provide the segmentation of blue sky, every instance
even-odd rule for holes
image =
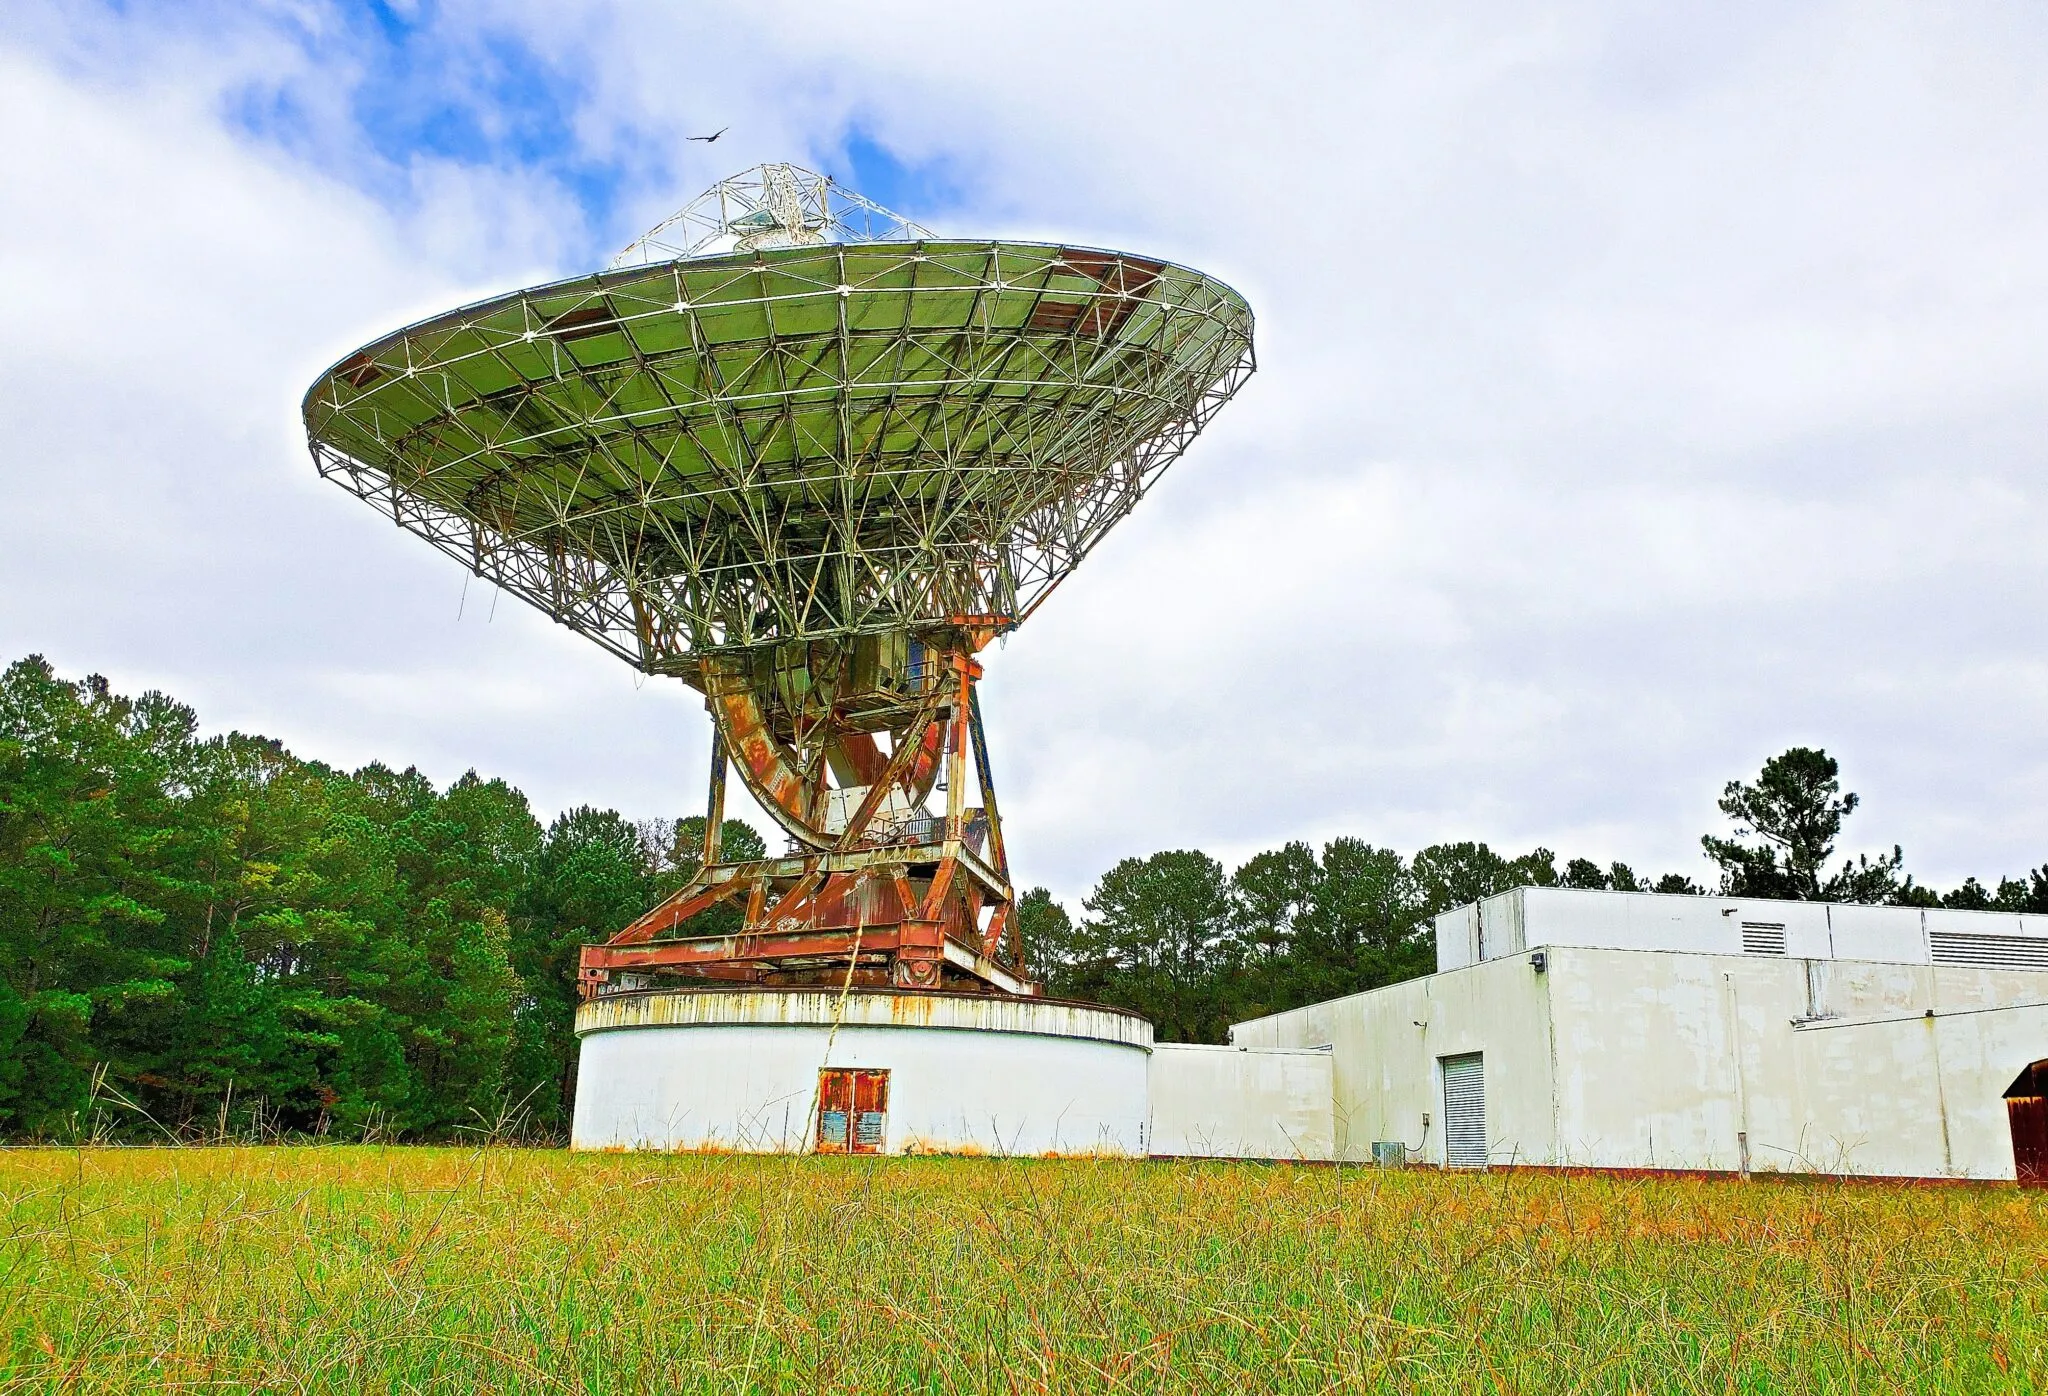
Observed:
[[[376,334],[465,299],[592,267],[717,178],[773,158],[810,162],[930,227],[1124,247],[1200,267],[1244,290],[1259,315],[1260,372],[1155,494],[991,662],[986,697],[1021,875],[1076,898],[1114,858],[1185,846],[1235,859],[1286,840],[1352,834],[1404,849],[1451,837],[1696,873],[1719,787],[1795,741],[1835,751],[1863,799],[1848,844],[1904,849],[1923,881],[1997,876],[2048,861],[2048,238],[2048,18],[2020,3],[1937,11],[1809,2],[1654,13],[1630,4],[1249,7],[1229,4],[732,8],[633,0],[99,5],[18,0],[0,40],[0,420],[0,651],[186,696],[210,723],[271,732],[309,756],[506,775],[549,811],[585,801],[651,817],[695,806],[708,742],[700,707],[517,606],[482,603],[458,570],[312,475],[295,411],[315,373]]]
[[[601,149],[586,139],[578,124],[599,99],[582,64],[559,61],[517,28],[473,13],[451,16],[435,2],[402,7],[370,0],[362,5],[278,12],[267,27],[302,60],[287,71],[255,75],[220,94],[221,114],[229,128],[397,207],[417,197],[407,173],[422,160],[495,170],[547,181],[567,193],[579,223],[563,231],[565,245],[598,261],[633,233],[631,194],[676,187],[679,138],[731,130],[734,114],[708,102],[699,108],[694,127],[652,130],[630,123]],[[855,109],[829,125],[806,132],[809,158],[884,206],[920,220],[938,219],[966,203],[964,166],[949,154],[907,159],[891,148]],[[714,146],[696,153],[716,166]]]
[[[283,16],[276,28],[302,53],[305,65],[284,80],[258,75],[222,96],[223,112],[231,126],[297,160],[316,166],[384,201],[400,202],[411,196],[405,172],[421,159],[539,176],[571,193],[589,237],[604,240],[617,231],[620,191],[632,174],[619,161],[591,152],[576,137],[576,112],[590,100],[590,88],[562,65],[551,62],[515,31],[483,28],[454,37],[445,32],[436,4],[400,8],[372,0],[358,8],[345,6],[323,12],[335,22],[315,27]],[[336,96],[346,117],[338,132],[328,118]]]

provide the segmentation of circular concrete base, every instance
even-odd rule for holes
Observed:
[[[856,1152],[1137,1156],[1147,1154],[1147,1064],[1152,1042],[1151,1024],[1123,1010],[1039,999],[886,991],[744,989],[628,992],[593,1000],[577,1012],[580,1060],[571,1144],[578,1149],[641,1149],[737,1152],[810,1152],[819,1148]],[[858,1106],[840,1096],[858,1087]]]

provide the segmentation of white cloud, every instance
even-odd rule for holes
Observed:
[[[1827,745],[1866,800],[1851,837],[1906,846],[1910,868],[1943,883],[2048,860],[2048,666],[2044,654],[2048,232],[2048,22],[2023,5],[1945,11],[1857,6],[1324,8],[1035,6],[706,11],[624,5],[449,8],[436,23],[449,44],[520,33],[587,87],[573,139],[628,172],[620,211],[594,230],[547,172],[418,158],[373,180],[349,120],[347,65],[309,65],[272,12],[227,20],[207,44],[111,21],[83,29],[46,18],[0,60],[0,119],[58,135],[0,151],[4,521],[0,519],[0,645],[175,688],[212,718],[273,730],[316,755],[420,760],[443,779],[472,762],[515,779],[547,806],[589,800],[640,814],[694,805],[705,741],[694,705],[507,603],[484,625],[475,583],[456,626],[459,574],[312,477],[295,434],[296,397],[320,366],[358,341],[465,295],[568,269],[743,164],[836,149],[856,122],[906,156],[943,159],[968,177],[946,227],[1131,246],[1203,267],[1243,288],[1259,311],[1262,373],[1140,511],[990,663],[989,706],[1020,872],[1076,896],[1112,857],[1182,844],[1237,856],[1291,837],[1355,832],[1404,847],[1455,836],[1693,871],[1718,787],[1794,740]],[[224,123],[219,95],[262,74],[303,97],[318,132],[293,155]],[[680,136],[732,124],[711,150]]]

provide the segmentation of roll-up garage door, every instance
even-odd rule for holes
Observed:
[[[1444,1121],[1447,1165],[1452,1168],[1485,1168],[1487,1161],[1487,1141],[1483,1067],[1483,1054],[1473,1053],[1442,1058],[1441,1065],[1444,1092]]]

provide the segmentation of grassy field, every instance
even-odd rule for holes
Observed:
[[[1837,1391],[2048,1389],[2048,1194],[1995,1187],[1917,1187],[1399,1172],[1282,1166],[913,1159],[750,1159],[341,1147],[0,1152],[0,1390],[1058,1391],[1588,1390]]]

